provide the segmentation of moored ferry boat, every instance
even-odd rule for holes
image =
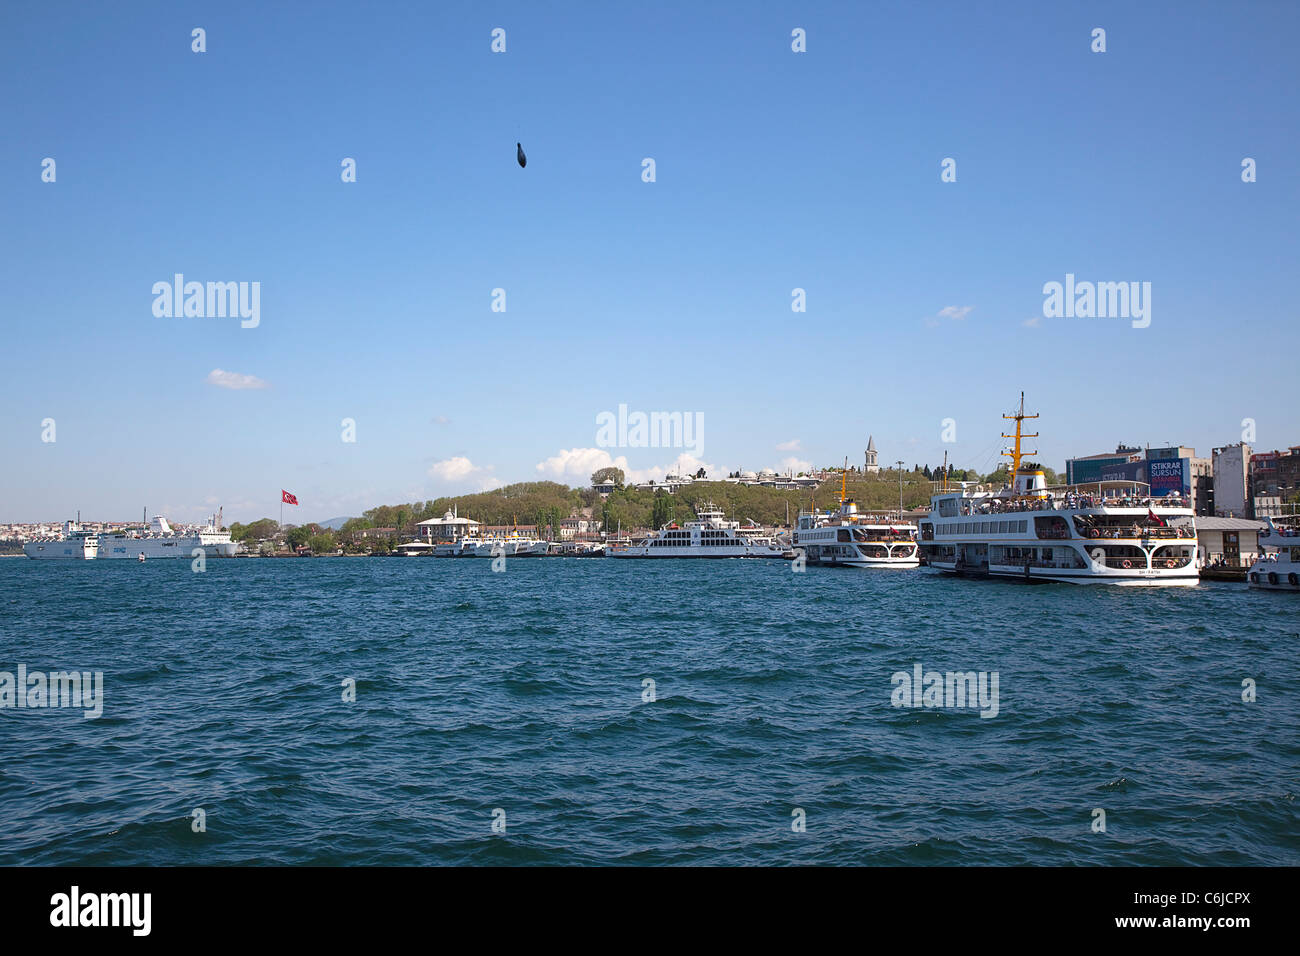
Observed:
[[[1185,497],[1151,495],[1148,485],[1133,481],[1104,481],[1081,485],[1046,487],[1044,473],[1033,465],[1023,464],[1022,439],[1021,423],[1025,418],[1022,394],[1020,411],[1003,417],[1016,420],[1013,451],[1003,453],[1012,459],[1010,485],[996,491],[964,483],[960,490],[932,495],[930,515],[920,522],[920,546],[930,568],[966,575],[1090,584],[1103,583],[1134,586],[1195,586],[1199,579],[1195,561],[1197,545],[1194,513]]]
[[[920,564],[915,525],[901,521],[892,521],[885,517],[859,513],[854,501],[845,496],[845,479],[842,478],[839,511],[821,513],[814,511],[800,513],[790,543],[797,553],[802,551],[809,565],[837,565],[865,568],[915,568]]]
[[[514,557],[544,556],[549,546],[547,542],[527,535],[512,535],[504,537],[480,537],[473,546],[472,556],[494,558],[499,556]]]
[[[457,557],[472,556],[480,541],[476,536],[467,535],[462,537],[456,537],[450,540],[441,541],[434,545],[430,555],[436,557]]]
[[[57,538],[39,539],[24,543],[24,553],[31,559],[93,560],[98,556],[99,538],[94,532],[82,529],[77,522],[69,520],[64,522],[61,535]]]
[[[607,556],[619,558],[786,558],[785,549],[772,537],[749,530],[742,530],[739,522],[725,520],[725,514],[710,502],[703,502],[696,509],[697,519],[678,526],[675,522],[649,534],[644,540],[611,547],[607,550]]]
[[[1276,525],[1271,518],[1265,518],[1269,529],[1260,532],[1258,539],[1260,553],[1248,571],[1247,578],[1250,587],[1263,590],[1286,591],[1300,594],[1300,526],[1293,524]]]
[[[162,515],[155,515],[146,530],[107,532],[101,534],[98,558],[139,559],[142,554],[146,558],[193,558],[195,549],[202,549],[206,557],[233,557],[238,549],[238,543],[232,541],[229,531],[221,530],[221,518],[219,514],[210,517],[206,526],[195,533],[177,533]]]

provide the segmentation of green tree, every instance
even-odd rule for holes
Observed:
[[[276,521],[270,518],[263,518],[246,525],[237,522],[231,524],[229,529],[233,541],[253,542],[274,537],[278,529]]]
[[[325,554],[337,552],[337,544],[334,536],[332,532],[327,530],[320,533],[311,535],[307,542],[309,549],[315,554]]]
[[[675,517],[676,505],[671,496],[664,492],[657,492],[654,497],[651,524],[653,528],[658,529],[673,521]]]

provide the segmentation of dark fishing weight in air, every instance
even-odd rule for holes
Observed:
[[[517,160],[520,167],[522,168],[526,167],[527,159],[520,143],[517,142]]]

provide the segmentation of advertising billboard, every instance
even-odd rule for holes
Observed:
[[[1147,462],[1148,481],[1152,496],[1181,495],[1190,494],[1191,489],[1190,476],[1190,460],[1185,458],[1175,458],[1173,459],[1155,459]]]

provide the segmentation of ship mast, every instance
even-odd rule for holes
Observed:
[[[1012,458],[1011,478],[1010,485],[1014,493],[1015,485],[1022,459],[1028,455],[1034,455],[1038,454],[1037,450],[1031,451],[1022,451],[1021,443],[1023,438],[1038,438],[1038,433],[1028,434],[1022,433],[1022,422],[1026,419],[1037,419],[1039,414],[1029,415],[1024,414],[1024,394],[1022,390],[1018,412],[1011,415],[1004,414],[1002,418],[1016,421],[1016,427],[1014,436],[1003,433],[1001,437],[1014,440],[1014,445],[1012,451],[1002,451],[1002,456]]]

